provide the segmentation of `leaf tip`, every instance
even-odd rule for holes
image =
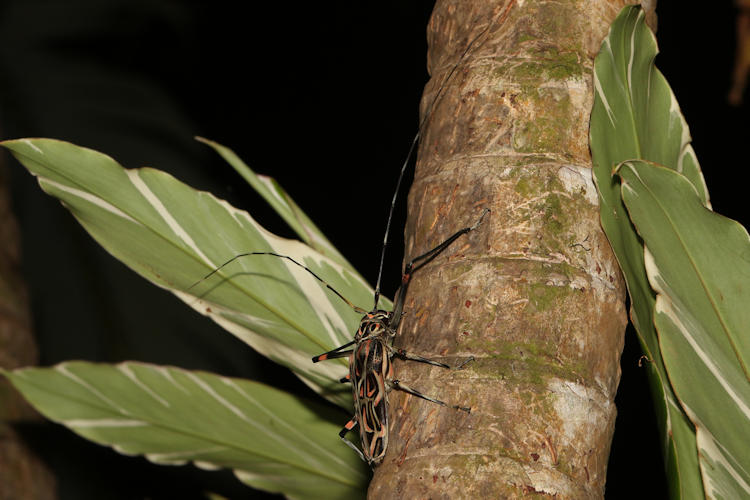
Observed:
[[[620,172],[624,164],[625,165],[628,161],[629,160],[625,160],[613,165],[610,173],[613,178],[616,175],[621,176]]]

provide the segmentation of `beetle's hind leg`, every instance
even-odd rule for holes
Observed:
[[[420,398],[442,406],[449,407],[460,410],[470,413],[471,409],[468,407],[464,407],[457,405],[450,405],[442,401],[429,396],[425,395],[418,391],[402,383],[398,379],[392,380],[389,384],[391,387],[408,393]]]
[[[457,370],[462,368],[467,364],[475,359],[473,356],[471,356],[455,367],[451,367],[450,365],[440,362],[418,355],[411,353],[399,348],[390,348],[392,354],[402,359],[419,362],[448,369],[453,369]]]

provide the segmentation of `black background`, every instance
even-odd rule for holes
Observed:
[[[292,233],[223,161],[191,136],[202,135],[232,147],[255,171],[275,177],[367,280],[375,282],[382,234],[397,173],[417,126],[418,101],[427,78],[425,28],[434,2],[418,1],[273,3],[216,1],[74,0],[64,1],[0,1],[0,133],[3,138],[38,136],[59,138],[108,153],[126,167],[153,166],[169,172],[194,187],[207,190],[248,211],[271,231],[292,238]],[[24,271],[29,284],[42,365],[72,359],[111,361],[134,359],[257,379],[313,397],[301,383],[165,292],[145,282],[99,248],[59,203],[43,194],[33,179],[14,162],[9,160],[15,211],[22,225]],[[689,12],[678,2],[663,1],[659,8],[659,66],[671,84],[689,124],[715,211],[747,223],[743,147],[748,139],[747,107],[731,108],[726,103],[734,51],[734,10],[730,4],[715,3]],[[158,467],[85,442],[56,425],[27,427],[24,433],[56,471],[61,498],[200,498],[203,491],[215,491],[232,498],[255,496],[225,472],[203,472],[191,467]],[[640,352],[630,329],[622,362],[623,376],[617,400],[619,413],[607,485],[607,498],[665,497],[661,459],[645,375],[637,365]],[[384,277],[384,291],[391,296],[397,287],[403,250],[404,188],[397,211]]]

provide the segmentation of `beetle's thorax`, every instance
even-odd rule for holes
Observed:
[[[360,341],[364,339],[376,337],[392,336],[395,332],[392,332],[390,327],[392,312],[381,310],[373,310],[363,316],[355,336],[355,341]]]

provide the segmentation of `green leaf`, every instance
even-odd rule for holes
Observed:
[[[305,215],[294,201],[278,183],[275,179],[266,176],[258,175],[254,172],[230,149],[218,143],[198,136],[196,139],[210,146],[224,158],[274,209],[305,243],[320,253],[335,261],[354,272],[351,265],[328,240],[311,220]]]
[[[286,260],[271,256],[250,256],[237,259],[194,287],[192,285],[222,264],[240,253],[269,251],[286,255],[307,266],[355,304],[369,308],[374,292],[357,273],[300,242],[277,237],[264,229],[246,213],[207,193],[194,190],[166,173],[148,168],[125,170],[109,156],[65,142],[47,139],[21,139],[1,143],[38,179],[43,190],[59,199],[106,250],[149,281],[169,290],[203,315],[207,315],[262,354],[291,369],[315,390],[340,406],[351,407],[350,389],[337,381],[347,373],[345,359],[313,364],[310,357],[350,341],[361,317],[306,271]]]
[[[645,244],[645,265],[651,285],[656,292],[655,321],[664,361],[675,393],[695,426],[704,485],[709,496],[715,498],[738,498],[750,496],[750,448],[745,437],[750,436],[750,378],[747,371],[750,358],[750,337],[746,334],[750,319],[750,236],[741,225],[706,208],[700,195],[686,177],[670,169],[642,161],[628,161],[618,169],[622,182],[622,196],[634,224]]]
[[[664,77],[653,64],[657,51],[656,39],[645,23],[645,16],[639,7],[629,6],[623,9],[613,23],[595,60],[594,71],[595,94],[590,127],[590,143],[594,168],[594,180],[599,192],[601,223],[623,272],[631,299],[630,315],[645,354],[651,362],[647,366],[663,448],[672,498],[703,498],[694,432],[670,385],[653,322],[655,295],[649,284],[645,269],[643,245],[631,223],[620,196],[620,186],[612,170],[623,161],[634,159],[650,160],[683,173],[693,186],[701,199],[708,205],[708,195],[696,157],[690,144],[690,134],[675,98]]]
[[[254,487],[300,499],[336,498],[340,499],[363,498],[368,476],[364,466],[351,449],[343,445],[336,434],[339,429],[338,417],[322,406],[255,382],[218,376],[208,373],[130,362],[115,365],[69,362],[49,368],[27,368],[5,373],[17,389],[48,418],[64,425],[83,437],[128,455],[141,455],[158,464],[179,465],[189,462],[206,469],[231,468],[241,481]]]

